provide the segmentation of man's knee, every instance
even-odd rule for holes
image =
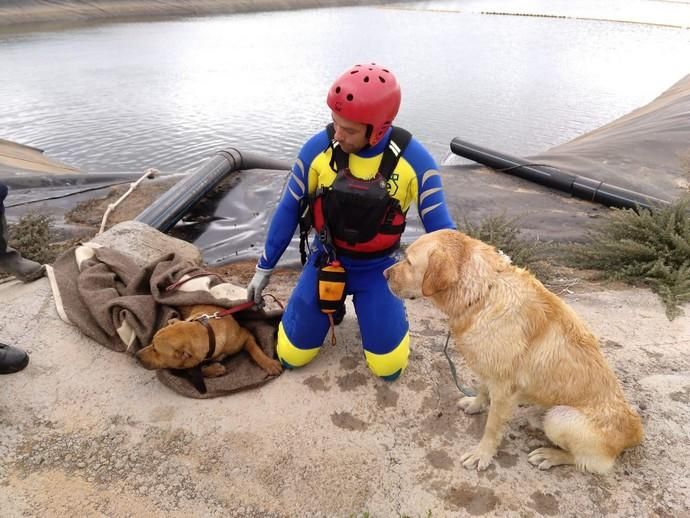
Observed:
[[[278,330],[276,352],[279,360],[285,368],[290,369],[302,367],[312,361],[319,353],[320,347],[305,349],[301,349],[290,340],[285,332],[282,322],[280,322]]]
[[[409,333],[406,333],[401,342],[388,353],[378,354],[365,350],[365,355],[368,367],[375,375],[387,381],[393,381],[399,377],[407,366],[410,351],[409,346]]]

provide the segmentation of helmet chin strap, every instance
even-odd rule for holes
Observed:
[[[367,124],[367,128],[365,136],[367,140],[367,147],[369,146],[369,142],[371,135],[373,131],[373,125],[369,124]]]

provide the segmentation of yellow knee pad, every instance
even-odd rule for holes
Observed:
[[[280,322],[278,330],[276,352],[281,363],[287,368],[295,368],[304,366],[313,360],[319,354],[320,347],[309,349],[300,349],[293,344],[287,336],[284,330],[282,322]]]
[[[406,333],[398,346],[388,353],[382,354],[376,354],[365,350],[365,355],[368,367],[375,375],[389,381],[395,380],[403,371],[407,367],[410,349],[409,346],[409,333]]]

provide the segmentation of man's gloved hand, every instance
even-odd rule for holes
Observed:
[[[255,275],[250,282],[247,288],[247,300],[253,300],[256,305],[261,306],[262,304],[262,292],[268,284],[273,270],[271,269],[264,269],[257,266]]]

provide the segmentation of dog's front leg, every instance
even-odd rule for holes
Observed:
[[[463,409],[466,414],[476,414],[485,410],[489,403],[489,394],[487,386],[483,383],[479,386],[477,395],[473,397],[472,396],[464,397],[458,402],[459,406]]]
[[[225,375],[227,371],[226,367],[222,364],[218,362],[215,362],[208,365],[206,365],[201,368],[203,377],[208,378],[219,377]]]
[[[515,405],[515,398],[511,391],[503,387],[490,388],[490,403],[487,421],[482,439],[476,449],[463,455],[461,461],[464,467],[468,469],[476,469],[480,471],[485,469],[490,465],[493,458],[502,439],[504,426],[511,416]]]
[[[281,365],[278,361],[268,357],[258,345],[254,337],[250,332],[243,328],[240,330],[244,340],[244,348],[250,355],[255,362],[266,372],[271,375],[277,375],[281,373],[282,369]]]

